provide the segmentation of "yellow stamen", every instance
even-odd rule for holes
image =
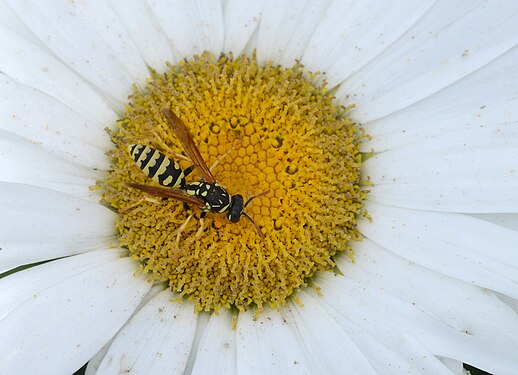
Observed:
[[[349,241],[362,238],[356,228],[356,217],[362,213],[361,204],[365,194],[359,189],[361,157],[358,150],[360,130],[347,116],[347,109],[335,104],[325,85],[314,87],[300,65],[284,68],[270,64],[260,68],[253,58],[222,57],[216,60],[205,54],[172,67],[163,75],[154,75],[143,92],[136,90],[130,99],[125,118],[118,122],[118,132],[110,135],[116,147],[108,153],[113,158],[114,168],[104,183],[103,200],[122,214],[118,223],[121,244],[128,248],[133,258],[141,261],[151,280],[168,282],[172,289],[196,302],[197,310],[210,310],[234,306],[242,310],[253,304],[260,310],[266,305],[280,307],[293,292],[304,286],[316,271],[334,269],[333,257],[339,250],[353,256]],[[241,194],[246,198],[269,189],[269,193],[254,200],[245,210],[261,228],[265,236],[264,242],[249,221],[243,218],[239,223],[230,223],[223,214],[207,214],[202,228],[197,220],[187,219],[198,210],[173,199],[162,199],[159,204],[142,199],[144,193],[127,187],[126,182],[154,185],[129,156],[127,145],[144,144],[174,155],[183,151],[160,111],[170,107],[188,126],[207,165],[220,161],[213,171],[219,183],[232,194]],[[195,172],[188,176],[188,181],[198,181],[200,176]],[[184,169],[190,165],[188,161],[176,159]]]

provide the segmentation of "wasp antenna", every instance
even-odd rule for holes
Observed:
[[[263,233],[259,227],[247,213],[243,212],[243,214],[252,224],[256,230],[261,239],[261,241],[264,241],[265,237],[264,233]]]
[[[269,193],[270,191],[270,189],[268,189],[264,191],[249,198],[245,204],[244,207],[245,208],[251,203],[253,199],[260,197]]]

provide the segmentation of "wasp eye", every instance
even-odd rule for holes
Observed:
[[[229,212],[228,216],[228,220],[231,222],[235,223],[239,221],[242,215],[242,210],[237,207],[234,206]]]
[[[239,221],[240,219],[240,215],[239,215],[235,213],[230,213],[228,216],[228,220],[231,222],[235,223]]]

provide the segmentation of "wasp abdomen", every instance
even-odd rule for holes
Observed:
[[[128,147],[131,156],[141,170],[154,181],[163,186],[178,188],[183,188],[185,185],[185,177],[184,172],[176,161],[172,160],[159,151],[151,147],[139,144],[135,144]]]

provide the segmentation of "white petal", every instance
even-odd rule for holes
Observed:
[[[40,43],[39,41],[32,32],[22,21],[13,10],[5,0],[0,0],[0,25],[12,31],[23,38],[32,42],[33,43]]]
[[[5,76],[0,76],[0,128],[28,139],[60,157],[82,166],[108,170],[110,163],[104,152],[111,147],[108,136],[104,130],[105,124],[95,124],[87,120],[60,102],[38,90],[20,84]]]
[[[58,191],[74,196],[95,201],[98,201],[99,197],[88,188],[94,186],[96,181],[102,177],[101,173],[92,169],[82,167],[60,158],[44,149],[41,145],[35,144],[14,134],[0,130],[0,181],[33,185]]]
[[[334,87],[364,66],[382,52],[389,47],[427,12],[432,5],[432,1],[405,1],[389,2],[381,0],[356,1],[352,0],[335,0],[331,4],[324,17],[314,32],[304,53],[302,62],[309,70],[323,72],[324,76],[330,87]]]
[[[464,215],[448,213],[440,213],[402,209],[371,203],[365,205],[366,209],[373,218],[373,224],[363,219],[358,222],[359,229],[366,237],[397,254],[423,266],[460,280],[508,295],[514,298],[518,297],[518,259],[516,255],[516,245],[518,241],[518,233],[493,224]]]
[[[116,216],[113,212],[101,205],[53,191],[25,185],[6,183],[0,183],[0,204],[2,211],[0,218],[0,273],[21,265],[68,256],[108,246],[109,243],[114,241]]]
[[[242,374],[311,374],[309,366],[297,339],[279,313],[268,308],[255,319],[252,312],[240,312],[237,325],[237,373]]]
[[[518,191],[518,183],[505,181],[491,183],[481,182],[445,183],[423,184],[419,183],[411,184],[388,184],[380,185],[370,188],[369,200],[399,207],[437,211],[470,213],[475,212],[516,212],[518,208],[516,196],[514,192]]]
[[[347,373],[356,374],[376,374],[375,370],[371,366],[361,351],[335,320],[319,304],[303,291],[296,293],[302,306],[292,302],[280,312],[298,337],[298,341],[302,343],[302,347],[311,367],[312,373],[317,374],[342,374],[347,368]]]
[[[511,214],[471,214],[470,216],[487,221],[518,232],[518,214],[513,213]]]
[[[85,371],[85,375],[92,375],[96,374],[98,370],[101,363],[108,352],[110,347],[114,340],[116,336],[106,344],[89,360]],[[164,290],[164,286],[160,284],[154,284],[148,292],[134,311],[132,317],[142,309],[151,300],[157,295]]]
[[[0,71],[3,74],[22,84],[27,85],[43,92],[55,98],[94,123],[99,123],[109,125],[115,122],[117,116],[102,98],[86,83],[60,61],[35,45],[30,43],[11,31],[0,26]]]
[[[166,61],[174,62],[175,58],[166,36],[163,32],[157,21],[154,17],[147,3],[140,0],[121,1],[119,0],[110,0],[110,4],[116,13],[118,18],[125,28],[147,65],[159,71],[163,70]]]
[[[406,119],[413,124],[409,127],[407,126],[408,131],[413,133],[414,139],[403,144],[398,144],[394,147],[388,147],[388,153],[397,152],[406,157],[425,155],[432,153],[453,152],[458,151],[478,149],[496,149],[514,146],[518,140],[517,121],[507,122],[500,123],[497,115],[493,116],[489,115],[490,119],[485,118],[484,122],[470,123],[464,119],[459,119],[453,115],[447,120],[450,124],[449,129],[444,129],[441,124],[429,122],[420,123],[414,120]],[[401,138],[407,133],[407,129],[402,129]],[[451,119],[458,119],[458,122],[451,123]],[[386,122],[380,120],[379,124],[385,124]],[[386,151],[384,149],[376,150],[376,152]],[[372,149],[366,148],[362,151],[369,151]],[[474,117],[477,115],[475,112],[470,115]],[[420,153],[416,152],[418,148],[422,151]],[[419,140],[416,133],[420,133]],[[422,112],[428,112],[427,108]],[[382,138],[379,142],[384,143]],[[518,121],[518,110],[516,114]],[[370,147],[367,143],[366,147]],[[518,99],[516,103],[518,106]]]
[[[282,65],[289,66],[294,64],[296,60],[300,60],[308,42],[329,5],[329,0],[314,1],[308,0],[291,1],[289,0],[265,0],[261,20],[258,31],[258,37],[256,46],[258,62],[263,64],[270,60]]]
[[[18,1],[10,1],[11,6],[38,38],[66,64],[92,83],[115,105],[122,109],[122,102],[131,92],[133,82],[143,83],[148,74],[147,68],[131,39],[107,2],[102,1],[72,2],[41,5],[38,1],[27,0],[22,2]]]
[[[462,361],[458,361],[448,358],[444,358],[440,357],[441,362],[454,374],[457,375],[465,375],[464,369]]]
[[[515,299],[502,294],[496,293],[497,297],[511,308],[518,314],[518,299]]]
[[[226,53],[232,52],[236,56],[240,55],[256,30],[262,17],[262,12],[264,5],[262,0],[248,2],[244,2],[240,0],[227,0],[224,4],[224,39],[223,52]]]
[[[20,287],[26,285],[25,300],[18,301],[19,305],[0,321],[0,330],[2,330],[0,368],[7,374],[29,374],[40,373],[43,368],[49,374],[70,374],[87,362],[122,326],[150,287],[144,279],[133,276],[137,265],[128,258],[104,259],[95,266],[96,253],[90,253],[52,262],[11,275],[1,280],[0,284],[13,283],[16,296],[21,293]],[[71,274],[69,269],[75,269],[77,273]],[[18,279],[17,283],[12,282],[12,278]],[[92,259],[94,264],[85,263]]]
[[[179,303],[170,300],[174,297],[168,288],[155,297],[133,317],[117,336],[99,367],[98,374],[113,374],[121,372],[127,372],[133,374],[183,374],[190,354],[196,328],[196,316],[193,305],[189,303]]]
[[[84,375],[96,375],[98,370],[101,363],[108,351],[113,341],[113,339],[112,339],[105,345],[88,361],[87,366],[85,370]]]
[[[118,260],[120,257],[119,251],[115,250],[101,250],[53,261],[21,271],[12,274],[4,278],[0,279],[0,321],[33,296],[55,285],[57,285],[78,274],[86,272],[108,263]]]
[[[452,147],[446,139],[442,142],[428,142],[421,144],[412,144],[381,153],[365,161],[364,166],[364,173],[369,176],[374,184],[387,184],[410,183],[417,181],[425,183],[438,183],[448,180],[455,182],[489,182],[502,179],[512,179],[514,175],[518,175],[518,153],[514,150],[512,145],[504,144],[497,145],[498,140],[492,137],[490,142],[495,144],[495,146],[487,144],[481,136],[491,136],[491,134],[479,134],[470,139],[469,132],[462,132],[456,140],[466,137],[466,146]],[[507,135],[512,138],[516,137],[516,131],[509,126],[507,130],[502,129],[503,136]],[[496,133],[499,129],[493,129]]]
[[[316,301],[337,321],[363,353],[379,374],[391,374],[414,373],[435,375],[440,374],[451,374],[449,370],[426,348],[411,335],[405,322],[395,321],[392,316],[388,320],[384,311],[391,311],[392,305],[400,306],[397,300],[387,300],[379,291],[360,285],[352,279],[347,279],[341,276],[327,273],[316,276],[314,283],[322,288],[322,297],[318,296],[314,290],[308,288],[307,292]]]
[[[518,186],[518,153],[515,146],[489,148],[475,144],[465,149],[457,148],[443,148],[431,141],[429,145],[410,145],[379,154],[365,161],[362,171],[374,184],[368,199],[390,205],[419,209],[474,213],[483,213],[498,212],[503,213],[518,212],[518,198],[515,193]]]
[[[222,4],[217,0],[207,0],[185,1],[178,0],[166,1],[148,0],[149,4],[154,15],[163,30],[169,38],[176,55],[180,58],[189,58],[193,55],[208,51],[217,56],[222,52],[224,36]]]
[[[506,2],[472,2],[454,3],[447,1],[437,3],[409,30],[383,53],[355,74],[347,78],[341,85],[337,93],[338,98],[348,96],[358,106],[353,116],[361,122],[372,121],[402,109],[427,97],[462,79],[512,49],[518,42],[518,3],[510,1]],[[399,22],[399,16],[393,20]]]
[[[369,239],[355,245],[356,262],[353,266],[346,258],[336,259],[342,272],[362,285],[369,285],[383,294],[380,301],[394,297],[402,301],[402,305],[411,306],[411,309],[389,311],[391,307],[395,307],[400,303],[383,305],[383,313],[379,319],[392,319],[392,314],[400,316],[395,320],[402,319],[401,327],[421,342],[435,354],[472,364],[498,373],[505,368],[514,368],[517,364],[516,349],[518,341],[518,315],[488,291],[448,277],[430,270],[397,256],[369,241]]]
[[[190,353],[188,361],[184,370],[184,374],[191,374],[195,365],[196,357],[197,350],[206,329],[208,328],[209,320],[212,314],[205,312],[201,312],[196,314],[196,331],[193,339]]]
[[[192,373],[202,375],[211,373],[224,375],[225,374],[231,375],[236,373],[236,334],[232,327],[232,314],[224,308],[219,311],[218,315],[213,313],[200,341],[193,368]]]
[[[454,84],[419,102],[379,120],[362,124],[373,139],[362,143],[362,150],[367,152],[373,149],[377,152],[398,148],[403,145],[412,144],[444,143],[448,141],[452,147],[465,148],[464,138],[469,142],[478,139],[489,146],[497,147],[501,145],[516,144],[516,124],[518,120],[518,72],[515,67],[518,56],[518,49],[513,49],[484,67]]]

